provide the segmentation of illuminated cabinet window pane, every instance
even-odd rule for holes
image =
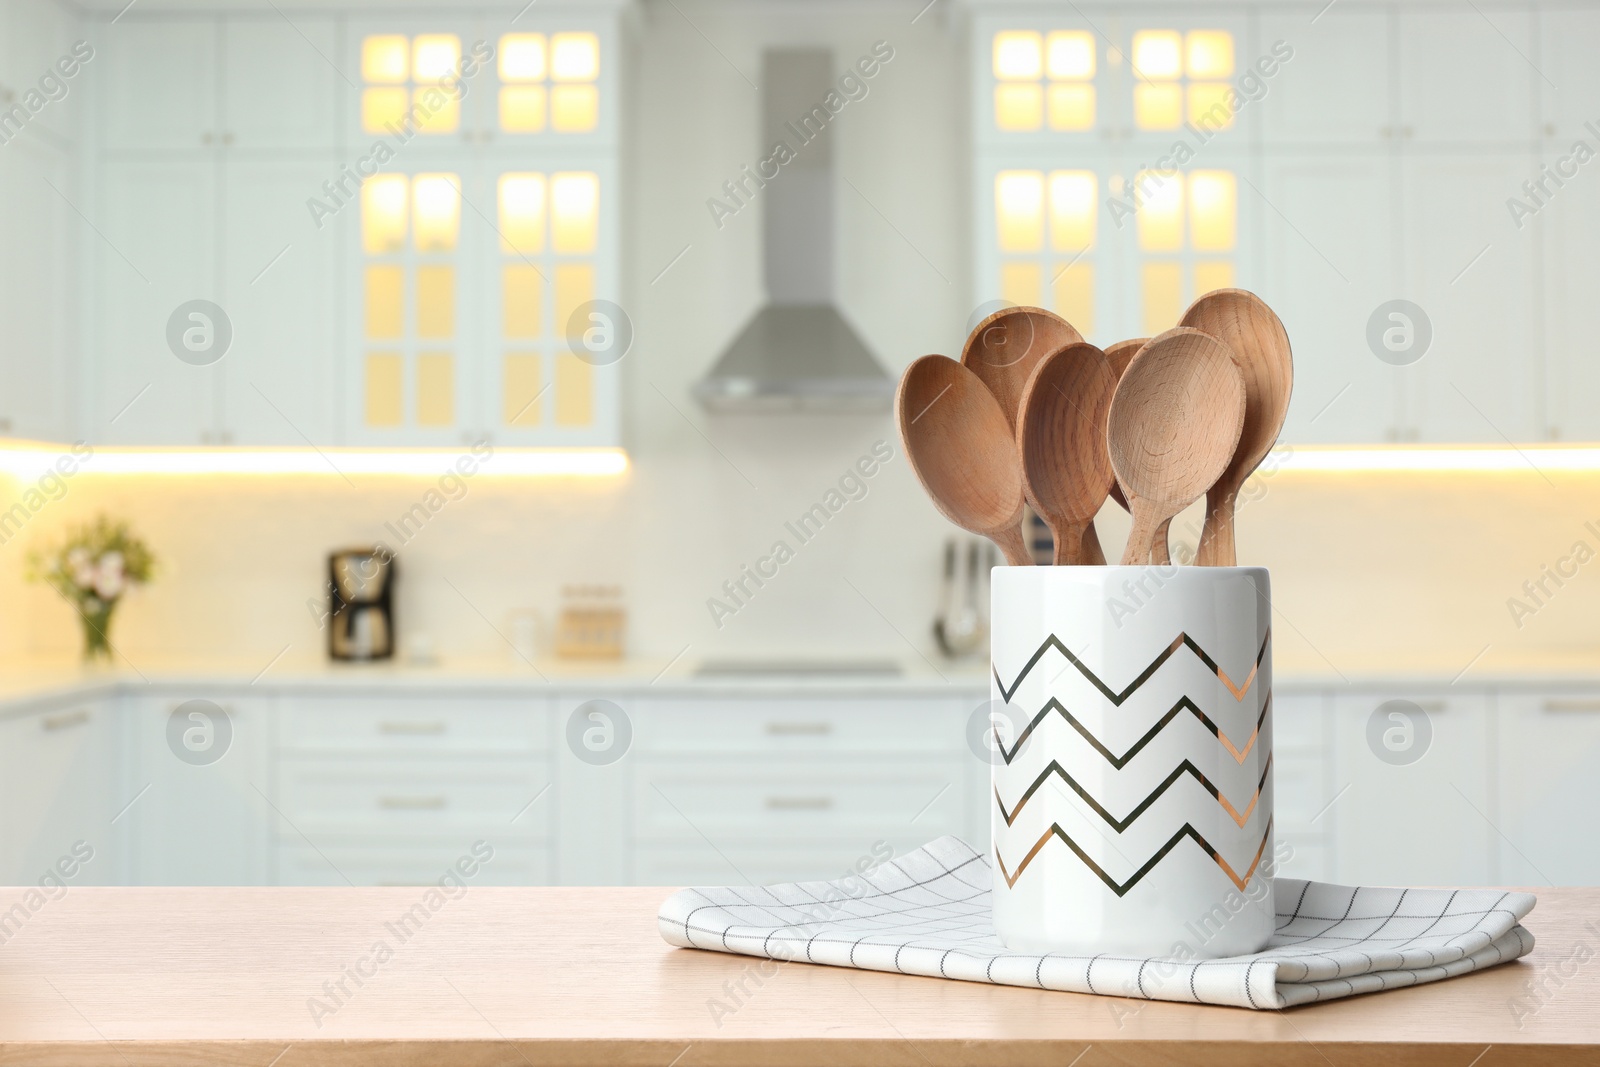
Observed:
[[[1206,30],[1190,31],[1186,37],[1186,72],[1191,79],[1229,79],[1234,74],[1234,51],[1232,35],[1226,31]]]
[[[361,201],[363,249],[370,254],[397,252],[403,248],[407,234],[407,205],[408,197],[407,180],[404,175],[376,175],[361,185]]]
[[[1043,245],[1043,175],[1037,171],[1003,171],[996,177],[996,202],[998,239],[1000,250],[1007,252],[1039,251]]]
[[[409,79],[408,41],[404,35],[372,35],[363,39],[361,66],[363,80],[367,82],[399,84]]]
[[[1092,78],[1095,72],[1096,60],[1094,40],[1092,34],[1086,31],[1061,31],[1050,33],[1047,43],[1047,72],[1050,79],[1081,80]]]
[[[541,252],[544,248],[546,183],[543,175],[536,173],[507,173],[500,176],[497,193],[501,247],[503,252],[528,254]]]
[[[1184,307],[1181,265],[1174,261],[1145,262],[1142,271],[1142,284],[1144,303],[1144,333],[1153,336],[1172,328],[1176,325]]]
[[[546,122],[546,88],[541,85],[511,85],[500,88],[499,103],[500,126],[505,132],[534,133],[544,130]]]
[[[455,419],[455,399],[454,358],[447,352],[427,351],[419,354],[417,361],[417,423],[422,426],[442,427],[452,425]]]
[[[544,388],[542,381],[542,359],[538,353],[509,353],[504,358],[502,372],[503,424],[513,427],[530,427],[541,423],[541,394]]]
[[[1092,263],[1081,261],[1065,263],[1057,267],[1054,283],[1054,304],[1056,312],[1073,324],[1081,333],[1088,334],[1094,330],[1094,291],[1095,269]]]
[[[556,396],[556,410],[555,421],[562,426],[586,426],[593,422],[593,367],[587,362],[566,351],[557,355],[555,388]]]
[[[1076,252],[1089,249],[1094,244],[1097,215],[1097,179],[1092,171],[1056,171],[1050,177],[1051,244],[1055,250]]]
[[[367,425],[375,427],[399,426],[403,420],[403,362],[399,353],[374,353],[367,356],[365,363],[365,401],[364,420]]]
[[[404,273],[402,267],[395,265],[368,265],[365,274],[365,336],[370,339],[395,339],[402,336],[404,328]]]
[[[423,34],[415,36],[413,44],[413,78],[415,82],[437,84],[442,80],[457,73],[459,67],[461,48],[459,36],[452,34]]]
[[[423,265],[416,270],[417,306],[417,336],[430,339],[451,338],[455,332],[455,268],[447,265]]]
[[[586,263],[565,263],[557,266],[555,272],[555,329],[562,334],[571,334],[564,339],[573,342],[580,341],[587,323],[577,319],[575,314],[580,306],[593,300],[595,283],[593,266]]]
[[[593,33],[581,32],[553,34],[550,40],[550,56],[551,78],[556,81],[595,81],[599,73],[599,38]]]
[[[537,339],[542,334],[542,301],[543,279],[535,266],[519,262],[508,262],[502,268],[503,335],[510,339]]]
[[[563,254],[592,253],[595,249],[598,237],[598,176],[591,172],[556,173],[551,180],[552,224],[552,247],[555,252]]]
[[[1198,262],[1194,267],[1194,285],[1193,294],[1195,298],[1217,289],[1233,288],[1235,284],[1235,274],[1233,262],[1226,260]]]
[[[1135,33],[1133,40],[1133,65],[1137,74],[1145,79],[1162,80],[1179,78],[1183,71],[1181,41],[1180,36],[1176,31],[1164,30],[1144,30]]]
[[[1095,123],[1095,89],[1092,84],[1051,84],[1048,93],[1048,116],[1050,129],[1060,131],[1080,131],[1092,129]]]
[[[1041,306],[1043,302],[1043,272],[1040,264],[1031,262],[1009,262],[1001,265],[1001,298],[1009,303],[1021,306]]]
[[[407,90],[400,87],[364,88],[362,95],[362,126],[364,131],[371,133],[386,132],[402,126],[405,120],[408,102]]]
[[[1235,175],[1226,171],[1196,171],[1189,176],[1190,241],[1192,249],[1210,252],[1234,250],[1237,242],[1237,192]]]
[[[556,85],[551,91],[551,127],[558,132],[583,132],[595,129],[598,123],[599,111],[598,89],[592,85]]]
[[[1184,185],[1182,175],[1162,175],[1156,172],[1140,172],[1136,179],[1135,200],[1141,205],[1137,215],[1139,243],[1140,248],[1146,251],[1182,251],[1184,235],[1183,230]]]
[[[543,81],[547,77],[546,52],[546,42],[543,34],[533,33],[508,33],[501,36],[499,49],[498,72],[502,81],[509,82]]]
[[[1043,123],[1044,109],[1043,87],[1035,83],[998,84],[995,89],[995,121],[998,128],[1007,131],[1023,131],[1039,129]]]
[[[1040,34],[1032,31],[1007,31],[996,34],[993,45],[993,71],[996,78],[1003,80],[1027,80],[1040,78],[1043,67],[1043,42]]]
[[[1181,87],[1175,83],[1154,83],[1135,85],[1135,120],[1138,128],[1148,130],[1167,130],[1180,128],[1183,119]]]
[[[412,112],[415,128],[422,134],[441,134],[457,131],[460,123],[460,101],[453,94],[436,86],[417,88],[413,93]]]
[[[1209,132],[1225,129],[1233,125],[1233,110],[1225,99],[1232,88],[1226,83],[1191,83],[1188,88],[1188,119],[1190,123]]]
[[[418,174],[413,181],[415,248],[423,252],[451,251],[456,247],[460,224],[460,202],[459,179],[455,174]]]

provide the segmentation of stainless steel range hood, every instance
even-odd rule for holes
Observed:
[[[723,411],[786,410],[885,411],[893,397],[893,382],[834,304],[834,190],[832,122],[838,120],[821,104],[833,87],[832,54],[825,50],[768,50],[763,59],[763,133],[760,160],[784,158],[774,150],[781,142],[791,155],[763,185],[746,177],[736,209],[759,197],[764,218],[763,269],[769,304],[758,310],[692,392],[709,409]]]

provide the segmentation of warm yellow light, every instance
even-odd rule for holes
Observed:
[[[1015,306],[1043,306],[1044,300],[1043,291],[1044,287],[1042,266],[1036,262],[1016,261],[1002,264],[1000,276],[1000,296],[1003,301]]]
[[[585,132],[594,129],[598,125],[599,96],[597,87],[592,85],[558,85],[553,87],[551,95],[551,124],[553,129],[559,132]]]
[[[536,339],[542,335],[544,277],[534,265],[509,260],[502,268],[502,333],[504,337],[522,340]]]
[[[370,353],[365,359],[365,393],[364,416],[366,425],[376,427],[400,426],[403,421],[403,359],[397,352]],[[167,469],[147,471],[150,473],[211,473],[200,469],[191,470]],[[176,463],[176,457],[171,453],[161,454],[170,463]],[[196,468],[201,466],[200,459],[191,454]]]
[[[417,174],[413,181],[414,215],[414,243],[417,250],[426,252],[454,250],[457,242],[460,222],[460,202],[459,179],[456,174]]]
[[[408,43],[405,35],[371,35],[363,39],[361,67],[363,80],[367,82],[388,83],[402,83],[408,79]]]
[[[1187,71],[1189,77],[1204,79],[1223,79],[1231,77],[1234,72],[1234,50],[1232,34],[1226,31],[1210,30],[1195,30],[1186,35]]]
[[[544,85],[508,85],[499,90],[499,118],[502,131],[510,133],[536,133],[545,129],[546,91]]]
[[[394,253],[403,248],[407,231],[407,178],[402,174],[379,174],[368,179],[361,185],[361,200],[363,247],[368,254]]]
[[[1062,83],[1050,85],[1048,91],[1048,111],[1050,128],[1059,131],[1082,131],[1092,129],[1095,124],[1095,112],[1096,90],[1092,84]]]
[[[507,426],[526,427],[539,425],[542,420],[541,401],[545,386],[542,380],[542,359],[538,353],[515,352],[505,354],[502,371],[502,423]]]
[[[506,33],[500,39],[498,69],[501,80],[508,82],[541,81],[546,77],[546,42],[544,34],[532,33]]]
[[[1043,49],[1041,33],[1032,31],[1006,31],[995,34],[993,44],[993,69],[995,77],[1002,80],[1019,80],[1038,79],[1041,75],[1043,64]]]
[[[600,60],[598,36],[590,32],[555,33],[550,40],[551,62],[551,78],[556,81],[593,81],[598,77]]]
[[[428,427],[447,427],[455,423],[455,373],[453,356],[449,352],[425,351],[417,355],[417,425]]]
[[[416,267],[416,335],[421,338],[434,339],[452,338],[455,334],[455,268],[448,264],[424,264]]]
[[[1023,131],[1039,129],[1043,122],[1044,100],[1043,86],[1036,83],[1003,83],[995,87],[994,94],[996,127],[1005,131]]]
[[[1086,261],[1077,261],[1055,268],[1057,272],[1054,282],[1055,310],[1081,333],[1086,335],[1092,333],[1095,327],[1094,302],[1095,267],[1093,263]]]
[[[1195,263],[1193,269],[1194,286],[1192,292],[1198,297],[1215,290],[1235,287],[1235,269],[1231,260],[1206,260]]]
[[[409,97],[406,89],[397,87],[363,89],[361,108],[363,131],[370,133],[381,133],[390,131],[392,127],[400,127],[405,119]]]
[[[1043,176],[1040,171],[1001,171],[996,178],[996,211],[998,244],[1002,252],[1039,251],[1043,245],[1044,224],[1043,213]]]
[[[552,224],[552,249],[558,253],[586,253],[594,251],[597,243],[599,184],[597,175],[591,172],[565,172],[553,175],[551,179]]]
[[[1135,103],[1135,120],[1138,128],[1148,130],[1162,130],[1177,129],[1182,123],[1182,91],[1177,83],[1137,84],[1134,89]]]
[[[1175,30],[1145,30],[1135,33],[1133,40],[1133,65],[1137,74],[1149,79],[1176,79],[1182,74],[1181,38]]]
[[[1047,72],[1051,79],[1083,80],[1092,78],[1095,72],[1096,54],[1093,36],[1088,31],[1057,31],[1050,34],[1047,40]]]
[[[1230,171],[1208,170],[1192,172],[1189,177],[1189,210],[1191,247],[1198,251],[1230,251],[1235,247],[1237,236],[1237,192],[1235,175]]]
[[[1097,177],[1091,171],[1057,171],[1050,174],[1049,187],[1052,245],[1058,251],[1076,252],[1088,249],[1094,243],[1097,217]]]
[[[217,448],[211,449],[95,447],[92,457],[80,459],[82,475],[315,475],[319,476],[380,475],[435,478],[452,468],[467,449],[451,449]],[[629,468],[627,453],[619,448],[494,448],[492,455],[479,458],[478,476],[620,475]],[[37,479],[69,452],[68,448],[31,443],[0,449],[0,472],[28,480]]]
[[[459,64],[461,47],[459,36],[452,34],[423,34],[415,37],[413,45],[413,79],[418,82],[437,82],[456,73]]]
[[[1153,336],[1176,326],[1184,306],[1181,265],[1171,259],[1145,262],[1141,269],[1144,333]]]
[[[1234,109],[1229,103],[1227,97],[1234,90],[1226,83],[1192,83],[1188,86],[1187,95],[1188,118],[1190,123],[1203,130],[1214,132],[1231,127],[1234,122]]]
[[[365,272],[365,336],[370,339],[387,340],[400,338],[404,332],[404,268],[396,264],[374,264],[367,265]]]
[[[1142,171],[1135,178],[1135,202],[1138,206],[1137,220],[1140,248],[1146,251],[1180,251],[1183,247],[1184,183],[1182,175]]]
[[[432,135],[456,132],[460,123],[460,100],[444,89],[434,86],[416,88],[413,93],[413,108],[416,118],[415,128],[422,133]]]
[[[544,247],[546,183],[543,173],[504,173],[499,177],[497,193],[499,225],[502,251],[515,254],[529,254],[542,252]]]

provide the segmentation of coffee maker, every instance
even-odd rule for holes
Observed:
[[[329,655],[333,660],[358,662],[391,659],[394,653],[395,636],[393,602],[393,587],[396,571],[393,553],[381,548],[355,548],[333,552],[329,557]]]

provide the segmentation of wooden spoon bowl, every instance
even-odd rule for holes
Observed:
[[[1116,378],[1120,380],[1127,367],[1137,353],[1151,339],[1147,338],[1135,338],[1117,342],[1103,350]],[[1111,498],[1125,511],[1130,509],[1119,485],[1114,480],[1110,493]]]
[[[1039,361],[1022,394],[1019,411],[1018,440],[1026,498],[1050,528],[1055,542],[1055,564],[1104,564],[1097,538],[1089,545],[1091,526],[1116,479],[1107,453],[1105,433],[1112,395],[1118,382],[1105,355],[1093,345],[1081,341],[1053,351]]]
[[[1133,527],[1122,561],[1125,566],[1148,563],[1157,530],[1211,487],[1232,461],[1243,425],[1245,402],[1243,378],[1227,345],[1198,330],[1179,327],[1155,337],[1138,353],[1117,385],[1110,408],[1107,439],[1111,462],[1133,512]]]
[[[1287,333],[1277,315],[1258,296],[1240,289],[1220,289],[1201,296],[1184,314],[1180,325],[1199,329],[1223,342],[1232,350],[1241,371],[1246,392],[1243,429],[1233,459],[1207,495],[1206,519],[1196,558],[1200,565],[1231,566],[1235,564],[1234,512],[1236,495],[1275,444],[1285,419],[1292,388],[1292,357]]]
[[[978,376],[954,360],[942,355],[927,355],[912,362],[903,373],[896,395],[896,416],[901,439],[911,466],[941,513],[959,527],[993,540],[1011,566],[1031,565],[1032,561],[1020,529],[1024,499],[1020,462],[1013,433],[999,403]]]
[[[1022,393],[1037,363],[1046,355],[1066,345],[1084,341],[1082,335],[1067,321],[1047,310],[1034,307],[1014,307],[1003,309],[986,317],[969,334],[961,355],[961,363],[978,376],[997,399],[1014,432]]]

